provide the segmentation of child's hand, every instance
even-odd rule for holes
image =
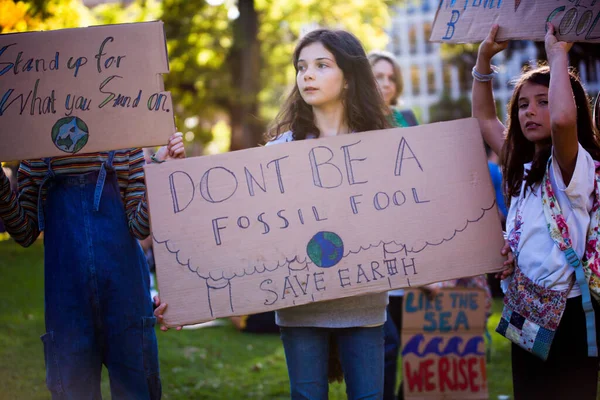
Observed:
[[[169,138],[169,142],[167,146],[168,151],[168,155],[167,159],[182,159],[186,157],[184,144],[183,139],[183,135],[181,132],[177,132]]]
[[[545,37],[545,51],[549,62],[555,57],[561,55],[566,55],[572,47],[573,43],[571,42],[558,41],[555,35],[555,28],[552,23],[547,23],[547,31]]]
[[[156,159],[160,161],[164,161],[172,159],[180,159],[185,158],[185,149],[183,141],[183,135],[181,132],[177,132],[169,138],[168,146],[162,146],[156,153]]]
[[[503,264],[505,268],[504,270],[496,274],[496,278],[503,280],[507,278],[514,273],[514,256],[507,240],[505,240],[505,244],[501,250],[501,254],[507,257],[507,260]]]
[[[419,287],[420,290],[427,296],[430,301],[434,301],[437,296],[440,292],[440,288],[436,283],[432,283],[434,284],[431,284]]]
[[[478,58],[485,62],[490,62],[493,57],[498,53],[507,48],[508,44],[508,41],[496,42],[496,36],[498,32],[499,28],[499,24],[494,24],[485,40],[481,43],[478,52]],[[484,73],[486,72],[478,71]]]
[[[167,307],[167,303],[165,303],[161,304],[160,298],[156,295],[154,298],[154,303],[155,307],[154,314],[158,321],[161,325],[160,329],[163,331],[168,331],[169,329],[164,323],[164,321],[163,314]],[[182,326],[178,326],[175,330],[180,331],[182,328]]]

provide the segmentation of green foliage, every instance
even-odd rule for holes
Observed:
[[[172,94],[176,107],[177,122],[180,129],[185,118],[196,117],[210,121],[219,114],[231,94],[231,78],[225,69],[225,61],[228,51],[232,44],[231,24],[227,16],[228,9],[226,5],[209,6],[205,1],[167,0],[163,2],[163,13],[161,18],[165,24],[165,31],[168,42],[168,50],[170,62],[170,72],[165,78],[165,86]],[[203,128],[203,123],[189,129],[195,134],[195,139],[205,143],[211,140],[211,131]]]
[[[160,18],[162,11],[162,7],[160,1],[156,0],[136,0],[124,6],[121,2],[113,2],[100,4],[94,7],[92,10],[98,24],[115,24],[152,21]]]
[[[94,21],[93,17],[89,10],[83,5],[82,0],[51,0],[47,1],[35,0],[20,1],[10,0],[0,0],[0,33],[20,32],[36,30],[48,30],[68,28],[92,25]]]

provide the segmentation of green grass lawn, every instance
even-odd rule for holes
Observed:
[[[288,381],[283,350],[278,335],[255,335],[239,333],[228,323],[222,326],[193,330],[158,332],[160,362],[164,399],[289,399]],[[44,332],[43,267],[43,247],[40,240],[27,250],[10,241],[0,241],[0,376],[2,380],[0,399],[50,399],[46,389],[42,342],[38,339]],[[488,376],[490,399],[496,399],[499,394],[512,394],[509,341],[493,333],[492,361],[488,365]],[[344,384],[333,384],[330,391],[330,399],[346,399]],[[494,314],[489,322],[489,328],[492,333],[500,317],[501,303],[497,300],[494,305]],[[102,389],[105,398],[109,398],[109,388],[105,370]]]

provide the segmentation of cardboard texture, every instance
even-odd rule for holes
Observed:
[[[402,340],[403,347],[402,352],[404,398],[408,400],[429,399],[488,399],[488,391],[486,367],[484,334],[485,322],[485,292],[479,289],[459,289],[443,288],[435,298],[431,300],[422,290],[412,289],[405,292],[403,305]]]
[[[475,118],[408,128],[377,131],[287,143],[217,155],[173,161],[145,167],[155,255],[161,299],[169,304],[165,319],[168,325],[190,324],[227,316],[249,314],[313,302],[424,284],[502,269],[500,250],[504,242],[478,123]]]
[[[169,71],[163,26],[162,22],[141,23],[0,35],[0,160],[7,161],[66,155],[135,147],[144,147],[164,144],[175,131],[171,94],[164,92],[162,75]]]
[[[543,41],[546,31],[546,23],[550,22],[557,28],[557,38],[564,41],[577,42],[600,42],[600,1],[595,0],[447,0],[442,0],[435,18],[430,38],[434,42],[463,43],[477,43],[483,41],[487,36],[493,24],[499,24],[500,28],[496,40],[523,39]]]

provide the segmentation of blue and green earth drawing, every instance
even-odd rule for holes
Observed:
[[[307,246],[307,253],[312,262],[319,267],[324,268],[328,268],[334,266],[342,259],[344,247],[342,239],[334,232],[321,231],[314,235],[309,242]]]
[[[67,153],[76,153],[82,149],[87,144],[89,137],[89,130],[84,121],[76,117],[64,117],[57,121],[52,128],[52,140],[56,147],[60,150]]]

